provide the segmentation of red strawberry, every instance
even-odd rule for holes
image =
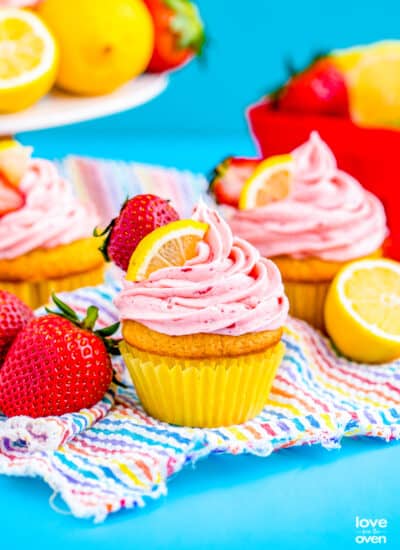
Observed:
[[[101,330],[93,331],[99,311],[93,306],[89,306],[85,319],[80,321],[74,311],[53,295],[54,302],[61,309],[61,313],[53,313],[31,320],[16,337],[8,352],[0,373],[0,410],[8,417],[22,415],[37,417],[60,415],[91,407],[102,399],[112,380],[113,372],[109,353],[118,353],[117,341],[107,338],[118,329],[119,323]]]
[[[102,233],[95,232],[95,236],[107,235],[106,239],[101,249],[104,256],[107,261],[111,260],[126,272],[131,256],[140,241],[149,233],[157,228],[179,219],[178,214],[168,201],[151,194],[144,194],[138,195],[126,201],[119,214]]]
[[[237,207],[241,191],[245,182],[252,174],[259,163],[260,159],[251,158],[227,157],[215,168],[210,179],[210,191],[214,196],[218,203],[225,204]]]
[[[21,192],[13,185],[9,184],[0,176],[0,217],[4,215],[19,209],[23,206],[24,202],[24,198]]]
[[[337,69],[332,61],[328,56],[317,60],[313,63],[305,70],[292,77],[282,89],[277,92],[276,106],[279,110],[302,113],[321,115],[349,116],[349,97],[346,82],[342,73]]]
[[[0,290],[0,367],[1,367],[7,352],[13,341],[17,335],[22,329],[33,317],[33,312],[27,305],[14,295],[4,290]]]
[[[153,53],[147,71],[159,73],[180,67],[195,55],[201,54],[206,41],[203,23],[196,5],[188,0],[144,0],[146,5],[150,12],[153,19],[155,34]]]

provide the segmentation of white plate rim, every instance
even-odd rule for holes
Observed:
[[[32,107],[18,113],[0,115],[0,135],[14,135],[18,133],[57,127],[91,120],[118,113],[143,105],[163,92],[168,84],[168,76],[163,74],[159,75],[144,74],[129,82],[110,94],[102,96],[86,97],[70,95],[57,90],[52,91],[44,98]]]

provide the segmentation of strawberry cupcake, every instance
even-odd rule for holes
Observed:
[[[83,286],[98,284],[102,281],[104,261],[98,249],[100,240],[91,236],[98,220],[96,215],[89,206],[82,204],[73,194],[69,186],[59,175],[53,163],[39,159],[30,159],[31,150],[13,141],[1,143],[0,150],[0,288],[14,293],[33,308],[37,307],[45,303],[52,292],[70,290]]]
[[[258,251],[246,241],[233,236],[230,228],[217,212],[200,203],[195,210],[192,219],[176,221],[154,230],[143,238],[132,255],[123,288],[115,301],[122,321],[124,341],[122,351],[140,399],[146,411],[156,418],[173,424],[197,427],[215,427],[241,423],[259,414],[265,405],[275,375],[283,356],[284,347],[281,341],[282,329],[287,317],[288,305],[278,268],[270,261],[261,257]]]
[[[291,314],[307,321],[318,328],[324,328],[323,312],[326,295],[331,281],[343,265],[352,260],[368,257],[378,257],[382,255],[382,246],[388,233],[384,209],[380,201],[349,174],[339,169],[332,151],[317,133],[313,131],[308,141],[288,155],[277,157],[276,167],[283,161],[280,177],[270,177],[269,182],[262,181],[267,172],[261,170],[246,182],[241,192],[238,209],[226,205],[223,209],[233,233],[247,240],[255,246],[263,256],[271,258],[281,271],[290,305]],[[274,166],[273,157],[262,162]],[[256,206],[254,199],[260,199]]]

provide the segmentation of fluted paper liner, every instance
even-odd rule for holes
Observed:
[[[330,286],[331,282],[302,282],[284,281],[285,292],[289,300],[290,308],[290,315],[304,320],[313,326],[323,331],[325,326],[324,321],[324,306],[328,290]]]
[[[224,357],[209,359],[184,359],[162,356],[144,352],[124,342],[121,345],[121,350],[141,403],[148,414],[162,421],[178,425],[194,427],[216,427],[240,424],[258,415],[265,405],[277,370],[283,358],[284,346],[281,342],[260,353],[251,354],[235,357]]]

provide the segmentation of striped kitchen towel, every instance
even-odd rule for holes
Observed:
[[[162,423],[148,416],[140,405],[132,385],[125,388],[112,386],[102,401],[91,409],[56,418],[32,419],[23,417],[8,419],[0,415],[0,474],[20,476],[39,476],[60,495],[75,516],[103,521],[110,512],[144,505],[148,499],[166,494],[168,478],[189,464],[215,453],[247,453],[268,457],[274,450],[293,446],[318,444],[327,448],[338,447],[342,436],[374,436],[388,441],[400,438],[400,362],[377,366],[355,364],[337,356],[327,340],[303,322],[290,318],[283,337],[287,351],[277,374],[270,397],[263,411],[257,418],[244,424],[220,429],[189,429]],[[64,300],[82,314],[89,304],[98,305],[100,312],[100,321],[104,326],[117,320],[112,300],[119,288],[115,278],[110,278],[108,284],[64,294]],[[114,364],[119,377],[129,384],[129,376],[121,358],[115,358]]]
[[[60,170],[66,178],[72,185],[75,192],[82,200],[91,202],[95,207],[100,218],[100,225],[106,225],[119,213],[121,206],[128,197],[143,193],[153,193],[171,201],[171,203],[182,217],[190,217],[194,205],[200,196],[204,196],[208,185],[204,176],[187,171],[181,171],[174,169],[136,163],[130,163],[119,161],[102,160],[71,156],[57,163]]]

